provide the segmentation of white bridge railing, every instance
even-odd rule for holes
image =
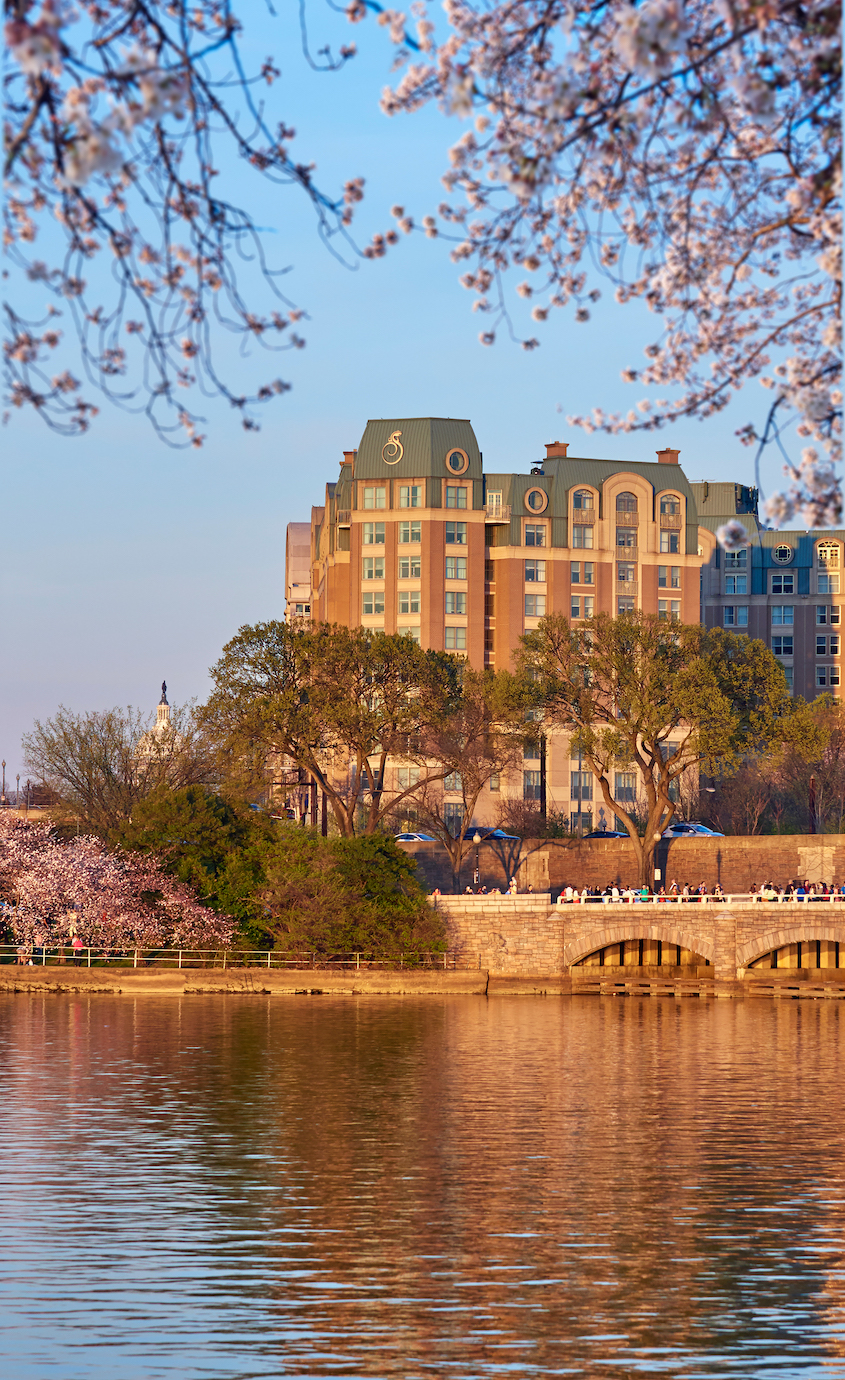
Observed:
[[[376,969],[457,971],[465,966],[464,958],[454,950],[397,955],[357,952],[327,955],[312,952],[175,949],[134,949],[118,950],[114,948],[57,946],[29,943],[16,945],[0,945],[0,965],[91,967],[107,966],[138,969],[153,967],[238,969],[251,968],[306,970],[326,968],[357,971]]]

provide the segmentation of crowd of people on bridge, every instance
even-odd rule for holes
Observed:
[[[579,888],[568,885],[562,888],[556,898],[556,905],[595,903],[613,904],[626,903],[682,903],[725,902],[728,897],[718,882],[711,890],[703,881],[697,886],[672,880],[668,888],[662,886],[656,890],[649,887],[620,886],[617,882],[611,882],[601,889],[596,886]],[[762,902],[800,902],[845,900],[845,880],[838,887],[833,883],[812,882],[808,880],[794,879],[782,884],[766,881],[746,893],[734,892],[735,896],[749,896]],[[467,884],[464,895],[501,896],[504,892],[498,887],[489,888],[483,884],[474,886]],[[514,876],[503,894],[516,895],[521,891]],[[529,882],[523,894],[534,894],[534,887]],[[435,888],[431,895],[435,899],[441,895],[440,888]]]

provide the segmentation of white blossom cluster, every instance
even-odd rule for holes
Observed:
[[[387,114],[412,111],[431,101],[474,124],[454,143],[444,183],[452,199],[440,212],[461,234],[452,254],[478,310],[494,317],[479,337],[489,345],[508,314],[503,274],[518,267],[529,271],[515,292],[533,303],[532,319],[542,324],[554,309],[569,308],[577,322],[589,321],[592,306],[608,285],[618,303],[645,302],[659,323],[642,365],[622,372],[645,393],[626,414],[594,411],[567,419],[588,431],[654,430],[678,418],[715,415],[751,379],[775,389],[773,404],[799,420],[799,431],[837,461],[841,455],[841,84],[839,0],[646,0],[639,4],[559,0],[444,0],[448,29],[435,45],[429,33],[411,58],[408,32],[398,58],[405,70],[381,101]],[[789,502],[806,516],[835,512],[839,483],[832,470],[804,458]],[[760,439],[753,424],[738,433],[748,444]]]
[[[76,9],[58,0],[14,0],[6,6],[5,245],[12,264],[49,292],[48,306],[38,319],[8,303],[5,351],[9,398],[14,407],[34,406],[50,425],[67,435],[83,432],[99,409],[81,394],[84,380],[132,411],[144,411],[166,441],[202,445],[201,420],[186,393],[221,394],[239,411],[246,429],[258,429],[254,407],[286,392],[289,385],[278,377],[256,385],[247,397],[228,385],[216,367],[215,341],[221,332],[235,333],[266,350],[297,350],[305,343],[294,327],[304,314],[279,290],[279,273],[269,267],[252,216],[226,199],[217,164],[220,142],[277,186],[297,186],[313,204],[322,237],[345,236],[363,192],[363,178],[352,178],[334,199],[315,187],[313,166],[295,160],[290,147],[296,131],[283,122],[271,127],[255,85],[272,86],[281,73],[270,57],[255,77],[245,75],[238,40],[241,26],[228,0],[156,0],[128,7],[123,0],[81,0]],[[57,317],[70,317],[81,349],[81,378],[68,368],[50,369],[50,356],[65,347]],[[53,263],[32,249],[47,219],[58,225],[65,241]],[[245,302],[236,270],[252,263],[261,282],[262,310],[254,310]],[[91,271],[97,256],[111,259],[111,274]],[[355,52],[352,46],[342,49],[338,65]]]

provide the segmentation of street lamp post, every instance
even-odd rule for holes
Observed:
[[[4,808],[6,804],[5,779],[5,771],[6,763],[4,759],[2,762],[2,792],[0,792],[0,806],[1,804]]]
[[[16,779],[16,795],[15,806],[18,811],[20,810],[20,774],[17,774]]]
[[[479,847],[481,839],[480,833],[476,830],[473,839],[475,846],[475,858],[474,881],[474,885],[478,886],[480,882],[480,870]]]

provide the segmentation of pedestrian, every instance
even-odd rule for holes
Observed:
[[[508,890],[508,894],[513,895],[517,894],[517,887],[516,878],[512,877],[509,884]]]
[[[78,934],[74,936],[72,943],[74,965],[78,967],[81,963],[81,952],[84,946],[81,939]]]

